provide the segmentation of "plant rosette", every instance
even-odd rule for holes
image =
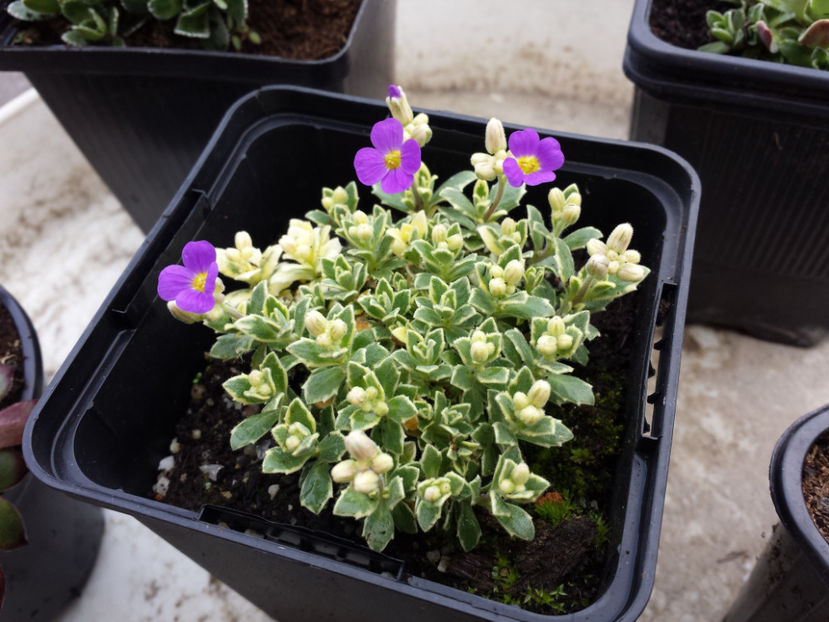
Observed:
[[[558,141],[527,128],[506,136],[501,122],[491,118],[483,138],[485,150],[470,157],[471,168],[438,183],[423,160],[432,134],[427,114],[414,114],[401,87],[392,84],[386,101],[392,116],[373,125],[369,145],[356,152],[353,163],[359,181],[371,187],[377,202],[370,210],[360,210],[357,184],[322,189],[321,207],[292,222],[277,244],[261,249],[253,245],[258,232],[237,232],[234,247],[217,249],[204,239],[184,245],[182,265],[167,266],[158,277],[158,292],[175,318],[188,323],[201,322],[219,334],[208,355],[248,367],[223,383],[228,397],[250,409],[227,440],[238,451],[270,435],[272,443],[261,459],[264,473],[299,474],[299,503],[315,514],[330,506],[335,515],[359,521],[368,547],[381,552],[398,532],[415,533],[437,529],[454,535],[465,552],[476,548],[482,535],[480,516],[486,515],[512,537],[530,541],[536,533],[530,507],[552,484],[529,467],[524,455],[531,446],[552,451],[573,439],[573,432],[553,415],[555,405],[594,403],[592,387],[574,373],[574,366],[587,363],[589,342],[599,335],[590,318],[620,296],[632,292],[649,273],[631,244],[634,229],[623,222],[606,239],[593,227],[573,228],[581,216],[582,197],[576,185],[548,190],[546,212],[521,202],[527,185],[551,184],[564,160]],[[242,285],[226,288],[223,276]]]

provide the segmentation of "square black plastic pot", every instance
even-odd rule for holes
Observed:
[[[630,132],[631,139],[663,145],[687,159],[699,173],[703,186],[688,312],[689,321],[707,322],[745,331],[757,337],[798,345],[814,345],[829,329],[826,302],[829,296],[829,185],[825,181],[829,172],[829,72],[739,57],[718,55],[679,48],[657,38],[650,29],[651,0],[636,0],[624,60],[624,72],[636,85]]]
[[[23,71],[80,150],[143,231],[148,232],[185,179],[227,109],[242,95],[269,84],[292,84],[364,96],[383,94],[393,76],[395,0],[363,0],[342,50],[323,60],[307,61],[238,53],[166,48],[122,48],[92,47],[76,49],[63,45],[36,47],[11,45],[17,30],[16,22],[4,11],[0,11],[0,71]]]
[[[372,620],[392,615],[398,621],[447,620],[633,620],[643,610],[652,589],[673,425],[682,336],[699,187],[694,171],[680,159],[660,148],[556,133],[567,159],[556,183],[577,182],[585,199],[583,220],[606,231],[626,219],[636,228],[636,246],[653,272],[643,284],[629,345],[634,355],[628,372],[623,449],[618,461],[611,524],[612,534],[601,597],[586,610],[558,618],[534,614],[410,575],[400,561],[321,534],[214,507],[193,513],[146,498],[188,398],[192,376],[204,366],[204,352],[213,339],[210,330],[182,329],[155,295],[157,276],[165,265],[176,262],[186,241],[206,238],[218,246],[232,244],[234,231],[245,229],[261,240],[276,240],[291,219],[319,204],[321,186],[344,184],[353,179],[352,154],[367,143],[372,124],[388,115],[382,103],[301,89],[267,88],[245,97],[230,111],[187,181],[171,203],[67,360],[26,429],[27,456],[43,481],[87,500],[131,514],[274,617],[283,620]],[[469,155],[483,146],[485,120],[430,112],[434,137],[423,151],[431,170],[442,178],[469,167]],[[539,187],[530,190],[529,202],[543,205],[547,190]],[[369,189],[362,188],[362,201],[371,204]],[[244,533],[246,528],[266,535],[261,539]]]
[[[769,475],[771,496],[780,521],[749,577],[722,622],[777,622],[781,620],[796,620],[800,622],[823,622],[829,618],[829,545],[815,525],[805,502],[802,487],[803,465],[808,452],[818,438],[829,430],[829,404],[804,416],[787,429],[778,441],[771,458]]]

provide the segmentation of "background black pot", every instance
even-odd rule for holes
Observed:
[[[829,545],[816,527],[805,503],[802,488],[802,473],[805,457],[817,438],[829,429],[829,403],[821,408],[804,416],[787,429],[778,442],[773,452],[770,467],[770,486],[772,498],[780,520],[746,583],[741,590],[723,622],[780,622],[788,620],[800,622],[824,622],[829,619]]]
[[[83,154],[142,229],[148,232],[183,181],[229,106],[241,96],[264,85],[280,83],[301,85],[364,96],[381,96],[392,79],[395,0],[364,0],[357,14],[345,45],[336,55],[317,61],[301,61],[231,52],[213,52],[186,49],[118,48],[93,47],[69,50],[64,44],[44,47],[10,46],[16,32],[13,19],[2,10],[0,14],[0,70],[23,71]]]
[[[407,574],[399,561],[358,546],[345,546],[289,526],[266,523],[259,518],[211,507],[196,513],[147,499],[159,460],[167,454],[176,420],[186,406],[192,376],[204,366],[203,352],[212,341],[212,331],[182,330],[155,296],[158,272],[176,261],[185,242],[205,238],[222,247],[232,243],[234,231],[246,229],[257,239],[277,239],[291,217],[299,217],[319,203],[321,187],[353,180],[353,153],[366,144],[372,124],[388,114],[383,104],[303,89],[267,88],[245,97],[229,112],[192,173],[105,302],[29,421],[25,435],[26,453],[42,480],[71,494],[131,514],[278,620],[365,620],[394,615],[399,621],[502,619],[540,620],[549,619]],[[633,353],[629,374],[625,437],[616,472],[609,552],[600,600],[566,620],[635,619],[644,608],[652,588],[674,416],[688,278],[699,186],[691,167],[662,149],[557,133],[567,160],[557,183],[577,182],[590,207],[584,220],[608,232],[621,219],[629,219],[636,229],[637,248],[654,271],[640,289],[640,306],[628,345]],[[424,152],[431,170],[443,178],[469,166],[469,154],[483,146],[485,120],[430,112],[434,137]],[[651,390],[648,384],[652,351],[659,357]],[[534,188],[528,201],[543,205],[545,189]],[[266,534],[264,540],[244,533],[247,528]],[[662,338],[654,344],[657,324],[662,327]],[[324,592],[337,598],[318,598]]]
[[[829,330],[829,315],[824,306],[829,297],[829,189],[825,180],[829,174],[829,72],[744,58],[703,53],[673,46],[655,37],[649,23],[653,0],[636,0],[624,62],[625,74],[636,84],[630,138],[666,146],[686,158],[698,170],[703,186],[688,312],[689,321],[708,322],[736,328],[758,337],[800,345],[812,345]]]
[[[16,506],[23,518],[28,543],[22,547],[0,553],[0,565],[3,569],[6,583],[0,615],[0,620],[11,622],[22,621],[46,621],[56,616],[70,600],[78,596],[90,573],[97,555],[103,528],[103,517],[100,508],[80,502],[63,493],[50,488],[29,473],[13,487],[2,493],[3,497]],[[26,384],[21,400],[30,400],[40,396],[43,386],[43,367],[37,336],[29,319],[18,303],[4,288],[0,287],[0,301],[10,311],[19,334],[24,356],[24,372]]]

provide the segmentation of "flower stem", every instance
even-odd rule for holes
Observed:
[[[231,317],[235,319],[239,319],[243,317],[242,313],[237,310],[226,303],[222,303],[224,309]]]
[[[496,195],[490,207],[485,213],[483,217],[483,222],[487,222],[496,210],[502,199],[505,189],[506,182],[505,181],[505,176],[499,176]]]
[[[587,293],[589,289],[592,284],[593,278],[591,274],[587,274],[584,281],[581,286],[579,290],[576,294],[573,299],[570,303],[571,307],[575,307],[575,305],[579,304]]]
[[[422,198],[418,190],[416,180],[411,187],[415,205],[415,212],[424,210],[424,203]]]

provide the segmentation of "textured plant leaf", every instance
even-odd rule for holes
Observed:
[[[23,3],[27,9],[36,13],[52,15],[56,15],[61,12],[60,3],[56,0],[23,0]]]
[[[26,401],[17,402],[0,411],[0,448],[12,447],[21,444],[23,432],[28,417],[38,400],[28,400]]]
[[[156,19],[164,21],[173,18],[181,12],[182,8],[182,4],[181,0],[148,0],[147,5],[148,10]]]
[[[10,550],[24,545],[27,543],[23,521],[22,517],[17,509],[5,499],[0,496],[0,550]]]
[[[329,474],[330,466],[327,462],[315,461],[306,472],[301,485],[300,498],[301,505],[305,507],[315,514],[317,514],[324,508],[328,501],[333,495],[333,488],[332,481]]]
[[[303,394],[306,402],[310,404],[314,404],[327,401],[335,396],[346,377],[346,372],[344,368],[340,367],[325,367],[316,369],[311,373],[303,386]]]
[[[340,495],[333,509],[334,515],[341,516],[349,516],[358,519],[370,515],[377,507],[378,501],[365,494],[354,491],[351,487],[347,487]]]
[[[375,511],[367,517],[364,522],[362,534],[371,549],[378,552],[383,551],[394,535],[394,520],[390,511],[385,503],[381,501]]]
[[[15,0],[6,7],[6,11],[13,17],[19,20],[28,22],[35,21],[42,21],[51,19],[54,15],[39,13],[28,8],[22,0]]]
[[[232,429],[230,441],[231,449],[236,450],[249,444],[254,443],[264,436],[277,422],[280,410],[274,409],[264,411],[246,418]]]

